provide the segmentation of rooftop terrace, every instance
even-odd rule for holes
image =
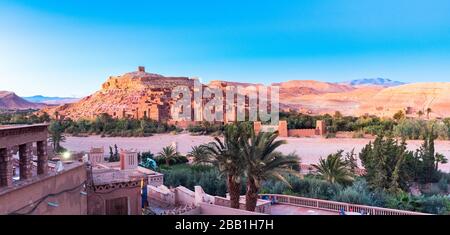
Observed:
[[[99,164],[93,167],[93,182],[95,185],[99,185],[116,183],[120,183],[134,181],[138,181],[149,176],[162,176],[162,174],[153,171],[139,166],[133,169],[120,169],[120,162],[108,162]]]

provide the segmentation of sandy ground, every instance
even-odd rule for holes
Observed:
[[[210,142],[214,139],[209,136],[192,136],[188,134],[180,134],[176,135],[168,134],[160,134],[149,137],[132,138],[128,137],[109,137],[101,138],[100,136],[80,137],[67,137],[65,142],[62,145],[72,151],[88,151],[92,147],[99,147],[104,146],[105,152],[109,152],[109,146],[116,144],[119,148],[130,149],[135,149],[138,151],[150,151],[157,154],[164,147],[170,145],[174,142],[177,144],[178,151],[182,154],[188,153],[191,149],[191,147]],[[317,163],[319,159],[337,151],[341,149],[345,151],[351,151],[354,147],[355,153],[359,153],[362,148],[371,140],[369,139],[337,138],[333,139],[316,138],[284,138],[288,143],[280,148],[280,152],[287,153],[295,152],[301,159],[302,163],[310,164]],[[436,141],[435,145],[436,151],[441,153],[450,159],[450,141]],[[418,149],[423,141],[408,141],[408,149],[413,150]],[[445,164],[440,167],[442,171],[450,172],[450,164]]]

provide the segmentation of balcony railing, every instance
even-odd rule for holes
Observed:
[[[335,212],[339,212],[343,210],[346,212],[363,212],[369,215],[431,215],[427,214],[418,212],[407,211],[385,208],[376,207],[339,202],[308,198],[292,196],[275,194],[261,194],[260,198],[266,197],[274,199],[277,203],[296,206],[303,207],[313,208]]]

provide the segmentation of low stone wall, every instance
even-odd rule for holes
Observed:
[[[283,120],[278,122],[280,123],[276,126],[270,125],[264,125],[263,126],[261,122],[253,122],[255,133],[259,133],[261,131],[273,131],[277,130],[279,135],[279,137],[303,137],[324,136],[326,133],[326,126],[324,121],[322,120],[317,120],[316,124],[316,128],[306,129],[288,129],[288,125],[287,121]]]
[[[159,173],[154,173],[156,174],[149,175],[148,178],[148,184],[153,186],[157,187],[161,185],[163,185],[164,177],[164,175]]]
[[[157,187],[150,185],[147,186],[148,197],[147,195],[148,201],[155,200],[163,203],[176,205],[176,198],[175,193],[169,190],[166,186],[162,185]]]
[[[358,213],[363,212],[369,215],[430,215],[424,213],[409,211],[399,210],[387,208],[374,207],[370,206],[353,204],[340,202],[317,199],[300,197],[286,195],[274,194],[261,194],[260,197],[265,197],[274,198],[277,203],[289,205],[309,208],[313,208],[335,212],[339,212],[342,210],[346,212],[356,212]]]
[[[178,205],[191,205],[195,204],[195,193],[192,191],[182,186],[178,186],[180,187],[175,188],[175,203]]]
[[[288,130],[288,136],[291,137],[312,137],[317,135],[317,133],[316,129],[292,129]]]

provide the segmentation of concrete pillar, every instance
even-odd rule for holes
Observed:
[[[37,144],[37,173],[38,175],[47,174],[48,170],[48,163],[47,144],[47,140],[43,140],[45,141],[38,141]]]
[[[13,168],[12,163],[12,159],[11,150],[8,148],[4,148],[0,149],[0,187],[7,187],[12,185]]]
[[[19,160],[20,178],[21,180],[26,179],[28,179],[32,177],[32,150],[31,152],[32,144],[28,143],[26,144],[19,145]]]

